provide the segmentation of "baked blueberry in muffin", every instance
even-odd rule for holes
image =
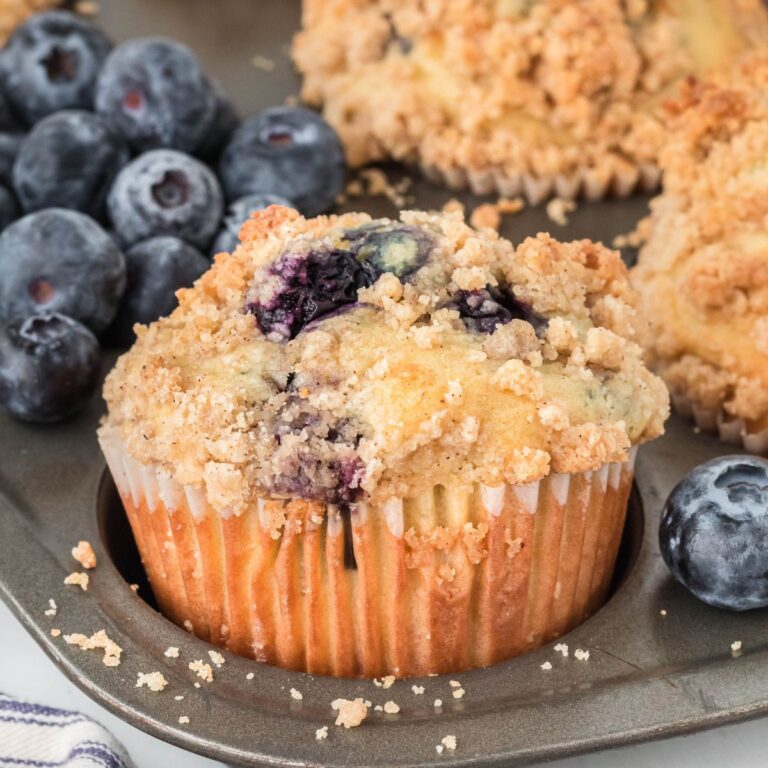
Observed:
[[[471,230],[459,214],[404,212],[397,222],[356,214],[306,219],[293,210],[273,206],[252,215],[233,254],[219,254],[212,269],[179,296],[179,307],[168,317],[138,331],[138,341],[109,374],[104,393],[110,410],[99,437],[121,493],[160,604],[169,617],[215,643],[280,666],[339,675],[426,674],[486,665],[539,645],[573,626],[598,607],[606,594],[623,526],[636,446],[660,434],[668,410],[666,388],[645,367],[635,337],[635,298],[618,254],[586,240],[562,244],[543,234],[515,246],[492,233]]]
[[[550,195],[600,197],[607,193],[628,194],[636,187],[654,187],[658,180],[657,157],[665,137],[659,106],[687,76],[727,67],[743,52],[768,44],[768,13],[759,0],[725,0],[654,2],[647,0],[438,0],[428,3],[409,3],[392,0],[303,0],[303,30],[296,38],[293,55],[304,77],[303,96],[308,103],[323,107],[325,116],[341,136],[351,165],[391,158],[419,164],[433,177],[455,187],[471,186],[477,192],[523,193],[534,203]]]

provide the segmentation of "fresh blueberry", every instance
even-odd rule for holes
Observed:
[[[106,329],[115,315],[125,284],[125,258],[115,243],[97,223],[82,213],[64,209],[51,208],[28,215],[11,224],[0,236],[0,320],[6,321],[43,313],[61,313],[76,319],[98,334]]]
[[[532,310],[532,308],[516,299],[512,290],[488,285],[483,289],[470,291],[459,290],[445,307],[458,311],[467,329],[476,333],[492,334],[497,326],[506,324],[517,318],[530,323],[538,333],[547,325],[546,319]]]
[[[23,209],[30,212],[52,207],[69,208],[82,211],[96,218],[102,218],[105,210],[106,197],[115,176],[129,158],[127,146],[98,115],[84,111],[73,110],[59,112],[45,118],[34,127],[21,148],[13,169],[14,188]]]
[[[192,153],[208,134],[215,118],[217,103],[216,93],[203,72],[198,58],[189,48],[177,42],[162,38],[142,38],[128,41],[118,46],[109,56],[98,79],[96,90],[96,109],[135,150],[142,151],[164,147]]]
[[[12,193],[0,184],[0,231],[4,230],[9,225],[18,218],[19,212],[18,205]]]
[[[329,315],[354,304],[357,300],[357,292],[359,288],[372,285],[379,274],[371,264],[357,259],[351,252],[338,249],[312,250],[307,254],[286,253],[270,266],[268,282],[272,293],[267,297],[255,296],[246,306],[246,311],[254,313],[259,329],[273,341],[285,341],[292,339],[313,320]]]
[[[124,243],[132,244],[155,236],[166,235],[179,237],[203,251],[207,250],[222,218],[223,202],[220,186],[212,171],[199,161],[185,154],[171,150],[154,150],[140,156],[124,167],[118,175],[108,197],[108,209],[113,226]]]
[[[125,252],[127,267],[127,288],[122,303],[109,333],[109,341],[117,346],[129,346],[135,339],[133,328],[135,323],[148,324],[163,316],[170,314],[177,305],[176,292],[179,288],[188,287],[209,268],[210,264],[199,251],[178,238],[166,236],[153,238],[137,244]]]
[[[0,132],[0,183],[12,188],[13,182],[13,167],[25,139],[24,135],[13,133],[4,133]]]
[[[434,240],[425,232],[415,227],[403,224],[373,223],[348,231],[344,235],[350,241],[353,251],[359,259],[367,259],[381,272],[390,272],[401,278],[415,272],[426,263],[434,246]]]
[[[195,154],[207,163],[216,166],[223,150],[230,140],[240,123],[240,119],[234,106],[229,99],[217,90],[216,95],[216,108],[213,120],[208,131],[195,151]]]
[[[663,509],[659,531],[659,542],[663,558],[675,578],[700,599],[713,606],[739,611],[768,606],[768,461],[754,456],[725,456],[700,465],[683,478],[670,495]]]
[[[94,335],[82,324],[61,314],[46,313],[28,318],[0,333],[0,407],[16,418],[30,422],[47,423],[61,420],[78,411],[88,400],[95,389],[99,376],[99,345]]]
[[[108,38],[96,27],[68,12],[56,11],[33,16],[17,28],[0,54],[0,70],[5,86],[6,95],[12,109],[30,125],[53,112],[65,109],[89,109],[93,108],[94,92],[97,75],[112,46]]]
[[[212,253],[232,252],[239,242],[239,232],[244,222],[248,220],[253,212],[262,210],[272,205],[278,205],[288,207],[293,207],[291,202],[278,196],[265,194],[253,194],[240,199],[230,204],[227,209],[222,228],[214,241]]]
[[[327,122],[311,111],[301,108],[278,107],[266,110],[247,119],[235,133],[223,154],[220,164],[220,176],[228,199],[233,200],[252,193],[274,194],[290,200],[305,216],[315,216],[330,209],[343,188],[345,163],[343,150],[339,138]]]

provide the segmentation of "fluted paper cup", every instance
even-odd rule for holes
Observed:
[[[124,505],[151,584],[164,615],[201,638],[239,654],[290,669],[345,677],[422,676],[487,666],[532,649],[569,631],[598,609],[607,596],[620,543],[632,481],[635,449],[627,463],[606,465],[594,472],[555,474],[530,485],[439,487],[410,499],[392,498],[379,509],[361,502],[346,509],[300,500],[261,499],[241,515],[226,515],[210,507],[201,488],[177,484],[161,467],[143,465],[131,458],[117,437],[101,432],[102,447]]]

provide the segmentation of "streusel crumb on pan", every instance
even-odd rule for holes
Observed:
[[[319,106],[344,140],[350,162],[356,165],[391,157],[420,164],[431,174],[453,186],[471,186],[480,193],[496,189],[506,195],[526,194],[534,203],[549,195],[602,197],[606,192],[629,194],[637,185],[652,186],[658,181],[657,158],[665,136],[658,109],[685,76],[728,66],[743,51],[768,44],[768,15],[760,0],[675,0],[663,3],[641,0],[441,0],[421,4],[401,0],[303,0],[303,29],[294,42],[295,60],[304,77],[303,98]]]
[[[709,82],[689,81],[680,98],[669,107],[670,141],[662,156],[664,192],[653,201],[646,242],[633,275],[650,323],[647,338],[651,361],[669,385],[678,410],[695,418],[701,428],[718,431],[724,439],[743,443],[754,452],[768,452],[768,237],[765,226],[768,215],[768,99],[768,54],[747,59],[732,73]]]
[[[234,254],[222,254],[192,289],[182,290],[174,314],[138,331],[138,342],[118,362],[104,389],[110,412],[99,434],[159,604],[171,619],[217,645],[280,666],[323,674],[381,677],[384,688],[397,676],[423,675],[484,666],[533,648],[568,630],[599,607],[606,596],[623,528],[637,445],[661,434],[668,409],[666,387],[644,367],[636,337],[637,307],[619,254],[587,240],[561,244],[544,233],[515,247],[492,230],[475,231],[459,213],[404,212],[396,222],[356,213],[308,220],[287,208],[271,207],[246,222]]]

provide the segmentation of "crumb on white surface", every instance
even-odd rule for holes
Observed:
[[[567,644],[559,643],[554,646],[554,651],[561,653],[563,657],[568,657],[569,653],[569,649]]]
[[[300,691],[295,688],[291,688],[290,691],[290,695],[292,699],[299,701],[303,700],[303,695]]]
[[[97,561],[95,553],[90,542],[81,539],[76,546],[72,548],[71,553],[73,558],[85,569],[92,569],[96,567]]]
[[[366,703],[362,698],[358,698],[351,700],[339,698],[331,703],[332,710],[339,712],[334,724],[348,728],[357,727],[364,721],[368,713],[368,707]]]
[[[322,740],[326,740],[328,737],[328,726],[323,726],[315,731],[315,737],[318,741]]]
[[[400,708],[398,704],[393,701],[387,701],[383,706],[384,712],[388,714],[396,714],[400,712]]]
[[[72,572],[64,580],[64,585],[76,585],[81,587],[83,591],[87,591],[89,584],[89,575],[84,572]]]
[[[543,663],[540,666],[541,669],[547,671],[551,670],[553,667],[551,662],[547,661]]]
[[[115,667],[119,665],[121,660],[122,648],[109,638],[104,630],[100,630],[89,636],[79,633],[64,635],[64,639],[67,644],[76,646],[83,650],[104,650],[104,655],[102,661],[105,666],[111,667]]]
[[[567,215],[576,209],[576,202],[572,200],[556,197],[550,200],[546,206],[546,213],[549,219],[560,226],[566,226],[569,220]]]
[[[213,681],[213,674],[212,667],[201,659],[197,659],[189,663],[188,667],[191,671],[195,672],[198,677],[209,683]]]
[[[412,692],[416,695],[423,695],[425,691],[425,690],[424,686],[412,685]]]
[[[188,716],[180,716],[178,719],[179,724],[188,724],[190,721]]]
[[[590,651],[581,649],[576,649],[574,652],[574,656],[577,660],[582,661],[587,661],[590,656]]]
[[[209,650],[208,654],[211,660],[217,668],[221,668],[225,661],[225,658],[222,654],[215,650]]]
[[[160,671],[154,671],[156,672],[145,673],[139,672],[135,686],[137,688],[146,687],[153,692],[160,692],[169,684]]]
[[[49,599],[48,602],[49,608],[45,610],[44,615],[48,617],[55,617],[57,613],[57,604],[53,599]]]
[[[175,646],[169,646],[164,652],[164,656],[168,658],[179,658],[179,648]]]

